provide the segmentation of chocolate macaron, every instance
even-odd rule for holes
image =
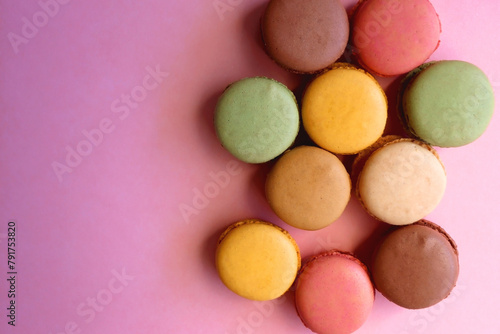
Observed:
[[[457,247],[454,241],[441,227],[427,220],[421,220],[413,224],[398,228],[387,235],[378,248],[375,254],[371,270],[375,286],[387,299],[405,308],[412,309],[419,309],[429,307],[443,300],[449,295],[456,284],[459,273],[459,264]]]
[[[347,14],[345,9],[339,0],[270,0],[261,21],[262,36],[266,52],[277,64],[290,71],[297,73],[316,73],[330,66],[344,53],[349,37],[349,26]]]

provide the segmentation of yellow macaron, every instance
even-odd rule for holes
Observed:
[[[284,294],[293,283],[300,267],[301,261],[300,253],[297,244],[288,232],[273,224],[261,220],[247,219],[230,225],[220,236],[216,253],[216,267],[221,280],[230,290],[243,297],[253,300],[269,300],[277,298]]]
[[[375,143],[381,136],[385,128],[387,117],[387,99],[383,90],[376,80],[368,73],[351,65],[343,63],[337,63],[333,68],[314,79],[307,88],[302,101],[302,116],[305,129],[313,141],[321,147],[334,153],[341,154],[355,154]]]

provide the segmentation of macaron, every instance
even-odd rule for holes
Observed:
[[[242,161],[250,163],[262,163],[272,160],[281,154],[292,145],[299,131],[299,111],[295,96],[285,85],[275,80],[264,77],[251,77],[242,79],[229,85],[218,100],[215,110],[214,122],[216,133],[222,145],[234,156]]]
[[[272,168],[266,179],[265,191],[266,197],[271,207],[278,217],[291,226],[306,230],[316,230],[326,227],[339,218],[345,209],[350,198],[351,185],[349,175],[341,161],[333,154],[321,148],[310,146],[299,146],[283,154]]]
[[[350,175],[352,184],[356,186],[358,177],[367,160],[371,155],[374,152],[381,147],[388,143],[402,138],[401,136],[395,135],[387,135],[381,137],[373,144],[356,155],[351,166],[351,171]]]
[[[407,309],[419,309],[429,307],[436,304],[444,299],[449,295],[456,284],[459,273],[459,264],[457,247],[455,242],[441,227],[427,220],[421,220],[416,223],[395,229],[383,240],[375,254],[371,271],[375,286],[387,299]]]
[[[406,73],[425,62],[438,47],[441,30],[440,20],[432,4],[427,0],[361,0],[354,9],[351,20],[352,37],[351,42],[360,64],[369,71],[381,76],[393,76]]]
[[[352,333],[358,329],[364,324],[370,313],[374,303],[375,293],[369,274],[365,265],[351,254],[335,250],[331,250],[314,257],[304,264],[297,278],[295,298],[297,312],[305,326],[314,332],[320,334],[347,334]]]
[[[248,219],[231,224],[220,236],[216,252],[216,267],[221,281],[232,291],[240,296],[253,300],[271,300],[279,297],[285,293],[293,283],[301,264],[301,259],[299,249],[295,241],[287,231],[271,223],[254,219]]]
[[[387,98],[379,83],[369,74],[363,70],[345,63],[336,63],[333,68],[315,78],[306,89],[303,97],[301,110],[304,128],[312,140],[319,146],[333,153],[340,154],[355,154],[375,143],[382,134],[386,125],[387,115]]]
[[[381,147],[377,149],[366,159],[357,180],[356,194],[366,211],[376,218],[389,224],[396,225],[408,225],[423,218],[435,209],[444,195],[446,184],[446,175],[444,167],[436,151],[430,146],[418,140],[403,138],[386,143]]]
[[[473,64],[464,61],[450,60],[425,63],[409,73],[402,82],[399,97],[400,117],[405,127],[410,134],[434,146],[447,147],[457,147],[469,144],[479,138],[486,130],[494,112],[494,94],[492,86],[483,71]]]
[[[293,0],[270,0],[261,21],[261,30],[266,52],[277,64],[292,72],[299,73],[315,73],[329,67],[344,53],[349,37],[349,28],[348,17],[345,9],[339,0],[317,0],[313,1]]]

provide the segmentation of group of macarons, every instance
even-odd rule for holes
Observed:
[[[369,215],[394,227],[373,251],[373,261],[366,265],[352,254],[338,249],[333,249],[302,261],[298,245],[287,231],[272,223],[256,219],[244,219],[229,226],[219,238],[216,254],[216,267],[221,280],[232,292],[252,300],[270,300],[280,297],[294,285],[296,309],[304,325],[316,333],[352,333],[362,326],[372,309],[376,289],[392,302],[410,310],[431,307],[448,296],[457,282],[459,270],[457,245],[442,227],[424,218],[437,207],[444,194],[447,180],[444,166],[433,147],[458,147],[471,143],[484,133],[494,112],[494,93],[487,76],[474,64],[457,60],[426,61],[439,45],[441,22],[429,0],[360,0],[349,15],[339,0],[270,0],[261,19],[261,31],[265,51],[278,65],[293,73],[313,75],[302,96],[298,99],[284,84],[267,77],[244,78],[229,85],[218,99],[213,122],[220,142],[233,156],[246,163],[273,163],[265,183],[265,194],[270,207],[283,222],[302,230],[319,230],[328,226],[340,217],[347,205],[353,191]],[[388,103],[385,93],[374,76],[403,76],[397,102],[398,115],[409,138],[384,134],[388,111]],[[315,145],[294,145],[301,125]],[[347,49],[355,55],[358,66],[338,61]],[[349,173],[340,159],[339,155],[356,155]]]

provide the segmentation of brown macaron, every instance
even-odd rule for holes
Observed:
[[[427,220],[421,220],[413,224],[397,228],[388,234],[379,246],[374,255],[371,271],[376,289],[380,291],[387,299],[407,309],[419,309],[429,307],[441,301],[447,297],[455,286],[459,275],[459,263],[457,246],[453,239],[439,226]]]
[[[341,161],[333,154],[320,148],[311,146],[299,146],[285,153],[276,163],[268,174],[265,187],[266,197],[273,211],[286,223],[297,228],[308,230],[316,230],[326,227],[339,218],[345,209],[350,198],[351,186],[349,175]]]
[[[349,28],[348,17],[345,9],[339,0],[315,0],[311,1],[295,0],[270,0],[261,21],[262,36],[267,54],[279,65],[292,72],[309,74],[318,72],[330,66],[344,53],[349,37]]]

